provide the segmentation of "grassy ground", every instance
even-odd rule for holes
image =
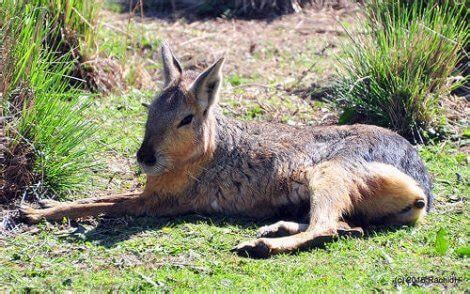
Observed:
[[[468,245],[470,237],[468,152],[461,142],[442,142],[434,146],[420,147],[420,151],[434,179],[436,200],[435,208],[423,224],[415,228],[401,228],[393,230],[370,230],[365,239],[343,239],[324,248],[296,254],[276,256],[267,260],[253,260],[239,257],[228,251],[239,242],[254,237],[257,228],[274,220],[263,223],[240,219],[193,216],[171,219],[132,218],[87,220],[78,224],[42,224],[16,236],[0,237],[0,291],[8,289],[29,290],[134,290],[187,292],[192,291],[271,291],[282,292],[287,289],[293,292],[313,291],[320,287],[326,291],[413,290],[417,292],[450,290],[463,291],[469,288],[468,258],[460,252]],[[323,22],[325,14],[291,16],[271,23],[213,21],[192,23],[169,23],[152,19],[130,25],[136,34],[142,28],[164,38],[176,38],[176,52],[188,67],[199,69],[214,59],[206,54],[211,46],[223,42],[210,52],[215,55],[244,38],[251,41],[242,46],[235,46],[229,56],[222,101],[226,114],[243,119],[279,121],[292,124],[316,124],[334,122],[337,116],[324,103],[312,100],[306,93],[306,88],[319,83],[326,85],[331,71],[331,55],[344,36],[338,33],[334,24]],[[98,97],[85,115],[100,127],[102,157],[108,165],[90,185],[90,194],[103,194],[141,189],[144,178],[134,164],[134,154],[140,143],[146,111],[140,103],[151,100],[152,90],[139,88],[122,94]],[[406,276],[450,278],[454,276],[463,280],[456,283],[407,283],[394,280]],[[108,26],[102,29],[126,30],[127,22],[125,15],[103,15]],[[158,65],[151,61],[152,51],[134,58],[145,58],[152,83],[159,79]],[[136,36],[124,52],[110,46],[123,59],[138,41]],[[147,33],[145,44],[158,44],[156,38]],[[313,28],[319,31],[304,38],[304,32]],[[252,52],[250,42],[256,44]]]

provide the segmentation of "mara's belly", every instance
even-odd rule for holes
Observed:
[[[264,218],[280,216],[302,217],[308,213],[310,206],[309,193],[307,185],[302,183],[293,181],[285,185],[281,188],[277,187],[271,189],[262,189],[262,187],[257,187],[259,190],[254,189],[248,192],[242,193],[234,193],[229,195],[217,194],[207,198],[203,207],[199,207],[197,212],[211,215],[242,216],[253,218]],[[268,193],[262,193],[264,190]]]

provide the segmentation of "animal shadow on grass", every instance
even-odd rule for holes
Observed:
[[[140,217],[104,218],[98,220],[97,224],[83,223],[74,222],[72,224],[76,229],[72,232],[61,237],[71,241],[88,241],[108,248],[112,248],[121,242],[131,238],[134,236],[147,231],[159,231],[166,227],[174,228],[178,228],[185,224],[208,224],[219,228],[223,228],[229,226],[235,226],[239,229],[243,229],[254,228],[272,223],[273,222],[268,220],[262,221],[246,218],[224,217],[208,217],[197,215],[189,215],[180,217],[170,218]]]
[[[207,224],[219,228],[223,228],[229,226],[234,226],[238,229],[257,229],[262,226],[272,224],[279,220],[273,218],[262,220],[256,220],[245,218],[213,216],[209,217],[197,215],[190,215],[173,218],[137,217],[109,218],[102,218],[94,225],[83,223],[74,223],[75,231],[61,237],[69,241],[87,241],[108,248],[112,248],[118,244],[139,234],[148,231],[159,231],[163,228],[168,227],[179,229],[183,224]],[[364,228],[364,234],[363,239],[368,239],[376,236],[393,232],[403,229],[403,226],[372,226]],[[248,238],[255,238],[255,234],[250,237],[241,234],[237,242],[241,242]],[[320,246],[314,248],[327,249],[326,245],[332,242],[327,242]],[[348,237],[338,237],[333,242],[336,242]]]

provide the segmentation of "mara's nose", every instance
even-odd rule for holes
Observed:
[[[138,162],[142,163],[148,166],[153,166],[156,162],[156,158],[154,152],[151,150],[143,150],[142,148],[138,150],[137,154],[137,158]]]

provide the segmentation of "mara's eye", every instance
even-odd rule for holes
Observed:
[[[191,123],[193,118],[193,117],[192,113],[191,115],[186,116],[180,123],[178,126],[178,128],[186,125]]]

